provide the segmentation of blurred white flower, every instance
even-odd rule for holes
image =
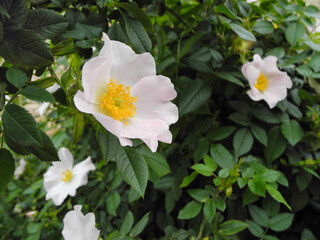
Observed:
[[[68,212],[65,216],[63,220],[64,224],[64,228],[63,229],[62,234],[65,240],[97,240],[99,236],[100,232],[95,226],[95,215],[91,212],[84,215],[81,211],[82,206],[80,205],[75,205],[73,210]]]
[[[36,112],[40,115],[38,116],[43,116],[47,110],[50,104],[49,102],[47,102],[40,104],[40,105],[36,110]],[[60,88],[60,87],[56,82],[54,85],[46,89],[48,91],[51,93],[55,92],[56,90]]]
[[[38,213],[38,211],[30,211],[26,213],[26,216],[32,219],[35,219],[35,217]]]
[[[178,108],[171,102],[177,95],[173,85],[170,79],[161,75],[156,75],[156,69],[154,60],[150,53],[135,54],[129,46],[117,41],[111,41],[105,33],[103,35],[104,45],[100,52],[98,57],[93,58],[84,64],[82,72],[82,83],[84,91],[78,91],[74,98],[74,102],[76,106],[80,111],[91,114],[109,131],[113,134],[118,137],[122,146],[132,146],[132,142],[127,138],[139,138],[143,140],[154,153],[157,149],[159,140],[166,143],[171,143],[172,139],[172,135],[169,129],[169,125],[175,123],[178,119]]]
[[[22,158],[21,160],[20,158],[19,164],[16,168],[14,173],[14,177],[15,179],[19,179],[20,175],[24,172],[26,164],[26,161]]]
[[[290,78],[286,72],[282,72],[278,69],[276,64],[277,58],[273,56],[268,56],[263,60],[259,55],[255,54],[254,56],[254,60],[243,65],[242,68],[242,72],[249,82],[251,89],[247,93],[252,100],[257,101],[261,100],[265,100],[269,106],[271,108],[275,107],[278,101],[285,99],[287,95],[287,88],[292,88],[292,82]]]
[[[259,0],[246,0],[248,3],[257,2]]]
[[[46,196],[46,200],[51,199],[55,205],[61,205],[64,200],[68,195],[75,196],[77,188],[81,186],[86,185],[88,181],[88,172],[95,169],[95,165],[91,161],[91,157],[89,157],[83,161],[73,166],[73,157],[69,150],[63,147],[59,149],[58,154],[61,161],[59,162],[53,162],[52,165],[44,175],[44,187],[47,193]]]

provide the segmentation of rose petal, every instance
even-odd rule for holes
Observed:
[[[169,78],[162,76],[153,76],[151,77],[147,77],[142,79],[132,88],[131,93],[132,96],[136,96],[138,99],[135,105],[136,107],[136,113],[135,118],[148,119],[160,119],[165,121],[169,125],[176,122],[178,119],[178,107],[169,101],[173,99],[177,96],[176,90],[175,92],[174,87]]]
[[[65,168],[66,169],[72,169],[73,165],[73,157],[71,153],[67,148],[63,147],[59,149],[58,154],[60,160],[61,160],[60,164],[61,162]],[[54,164],[57,162],[53,163]],[[58,161],[57,163],[59,163]]]
[[[99,110],[99,105],[92,103],[88,102],[85,97],[84,93],[78,90],[78,91],[74,97],[74,103],[78,110],[85,113],[97,113]]]

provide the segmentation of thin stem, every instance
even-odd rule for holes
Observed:
[[[204,226],[205,224],[205,220],[206,222],[205,218],[203,218],[200,228],[197,238],[197,240],[200,240],[202,238]]]
[[[189,29],[191,29],[192,33],[194,34],[196,33],[192,27],[176,12],[170,8],[166,6],[166,10],[167,10],[177,18]]]
[[[20,93],[20,89],[19,91],[15,93],[13,97],[6,103],[9,104],[14,100],[14,98],[18,97],[16,96]]]

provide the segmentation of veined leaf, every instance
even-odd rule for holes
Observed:
[[[145,228],[147,225],[149,221],[149,216],[150,212],[146,213],[132,229],[133,230],[131,230],[129,235],[133,237],[135,237],[139,235]]]
[[[55,102],[55,100],[53,96],[46,90],[40,87],[34,85],[30,85],[22,89],[20,92],[22,95],[32,100],[39,102]]]
[[[20,29],[23,25],[27,17],[28,12],[27,5],[25,0],[14,0],[16,1],[8,0],[2,0],[1,2],[1,6],[3,10],[1,12],[5,14],[1,15],[0,16],[0,20],[3,24],[4,31],[10,31],[18,29]],[[9,17],[7,16],[5,15],[9,15]]]
[[[6,106],[4,111],[2,115],[2,121],[4,129],[7,135],[13,140],[19,144],[25,146],[42,146],[42,140],[40,135],[40,131],[35,121],[32,116],[28,111],[18,105],[10,104]]]
[[[238,156],[238,157],[250,151],[252,147],[253,143],[253,137],[250,131],[246,128],[241,128],[243,129],[240,129],[236,132],[234,137],[233,140],[233,148],[234,146],[236,156]]]
[[[305,32],[305,28],[303,24],[299,22],[292,22],[288,27],[285,32],[285,35],[287,40],[292,46],[296,46],[297,42],[301,39]]]
[[[225,235],[233,235],[249,227],[250,226],[246,223],[242,221],[236,220],[230,220],[225,222],[220,225],[220,231]]]
[[[200,213],[202,206],[202,204],[195,201],[192,201],[188,203],[184,208],[180,210],[178,215],[178,219],[188,219],[192,218],[196,216]]]
[[[26,74],[23,70],[20,69],[15,67],[11,67],[11,68],[7,70],[6,75],[8,81],[13,85],[18,88],[20,88],[24,86],[26,81],[28,80],[28,78]]]
[[[210,150],[211,156],[218,166],[222,168],[232,169],[235,163],[232,155],[231,154],[223,145],[219,144],[212,144]]]
[[[284,136],[289,142],[289,143],[293,146],[299,142],[302,138],[304,133],[303,130],[297,121],[293,120],[287,120],[289,121],[284,121],[281,126],[281,131]]]
[[[107,162],[111,160],[117,153],[118,151],[120,146],[119,141],[115,136],[107,131],[103,130],[100,130],[98,136],[99,145],[103,156],[103,159]]]
[[[270,185],[266,185],[266,189],[271,196],[273,198],[277,201],[284,204],[290,211],[292,210],[288,203],[286,201],[283,197],[279,191]]]
[[[256,39],[254,35],[250,32],[241,26],[233,23],[230,23],[229,25],[234,32],[241,38],[244,40],[249,41],[256,42]]]
[[[115,159],[117,166],[123,179],[130,185],[143,197],[145,192],[146,187],[148,178],[148,168],[146,163],[144,159],[139,152],[132,148],[119,148],[118,152]]]
[[[1,150],[0,148],[0,191],[5,188],[8,183],[12,178],[14,174],[15,169],[15,165],[13,157],[11,153],[7,150],[2,148]]]
[[[286,143],[280,132],[280,127],[276,126],[270,130],[268,134],[268,142],[267,146],[264,151],[266,160],[270,163],[278,157],[283,153],[286,147]]]

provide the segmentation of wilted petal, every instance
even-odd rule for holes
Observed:
[[[63,220],[64,224],[64,228],[63,229],[62,234],[65,240],[97,240],[99,236],[100,232],[95,226],[95,217],[93,213],[89,213],[85,215],[82,214],[81,210],[82,206],[80,205],[75,205],[73,211],[69,211],[65,216]]]

